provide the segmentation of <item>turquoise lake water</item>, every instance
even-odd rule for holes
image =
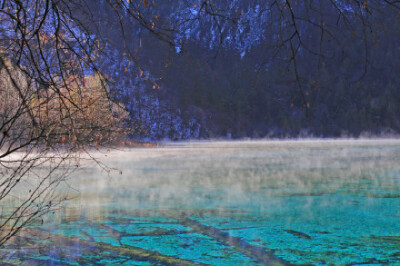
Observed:
[[[113,169],[109,175],[96,164],[85,163],[69,177],[68,183],[73,189],[74,199],[64,203],[61,208],[45,217],[43,223],[31,226],[22,236],[1,250],[4,263],[20,265],[384,265],[400,265],[400,140],[334,140],[307,141],[261,141],[177,143],[154,148],[139,148],[120,151],[97,152],[96,156]]]

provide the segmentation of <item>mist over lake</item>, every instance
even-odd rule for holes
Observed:
[[[398,246],[400,226],[398,222],[400,193],[400,140],[288,140],[283,141],[220,141],[168,143],[150,148],[137,148],[94,152],[94,156],[113,169],[109,173],[93,162],[82,163],[69,177],[67,183],[74,198],[63,203],[58,211],[43,217],[43,224],[32,225],[23,234],[18,245],[9,243],[7,262],[30,264],[54,263],[59,264],[91,263],[135,265],[205,264],[214,265],[260,265],[377,263],[394,263],[399,259]],[[28,248],[20,243],[30,243]]]

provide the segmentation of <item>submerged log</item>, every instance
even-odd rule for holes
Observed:
[[[310,237],[308,234],[301,232],[298,231],[285,229],[284,231],[293,235],[297,237],[303,238],[306,239],[311,239],[311,235]]]
[[[292,265],[291,263],[286,261],[267,251],[264,248],[254,245],[248,243],[244,240],[238,237],[234,237],[223,231],[214,227],[205,225],[197,221],[187,218],[183,218],[179,220],[180,224],[191,227],[195,231],[201,234],[206,235],[227,246],[232,246],[238,251],[242,253],[251,258],[252,258],[265,265],[276,266],[288,265]]]
[[[134,260],[141,261],[145,261],[157,264],[168,265],[181,265],[185,266],[202,265],[207,265],[209,264],[200,263],[189,260],[179,258],[172,256],[164,255],[156,251],[149,250],[137,247],[129,246],[114,246],[106,243],[98,242],[93,242],[77,238],[53,234],[39,230],[35,229],[24,229],[19,233],[26,235],[39,237],[41,239],[48,239],[53,242],[57,241],[61,242],[66,245],[70,246],[74,246],[79,245],[83,249],[97,249],[108,252],[114,252],[122,256],[126,256]]]

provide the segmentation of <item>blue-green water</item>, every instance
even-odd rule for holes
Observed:
[[[43,223],[32,226],[2,250],[3,261],[11,264],[48,265],[203,265],[298,265],[400,265],[400,141],[391,140],[349,141],[225,142],[183,143],[156,148],[136,149],[98,154],[99,158],[115,169],[109,176],[97,166],[90,164],[84,165],[69,179],[69,184],[78,190],[77,198],[66,203],[57,211],[44,217]]]

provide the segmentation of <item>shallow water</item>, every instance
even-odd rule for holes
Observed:
[[[76,198],[64,204],[63,208],[45,217],[43,223],[31,227],[1,251],[4,256],[3,261],[13,264],[64,265],[94,264],[107,265],[264,265],[310,264],[315,265],[400,264],[400,162],[400,140],[327,140],[323,141],[273,141],[176,143],[154,148],[140,148],[121,151],[99,152],[94,155],[114,169],[108,174],[96,164],[83,164],[69,179],[68,184],[76,190]]]

